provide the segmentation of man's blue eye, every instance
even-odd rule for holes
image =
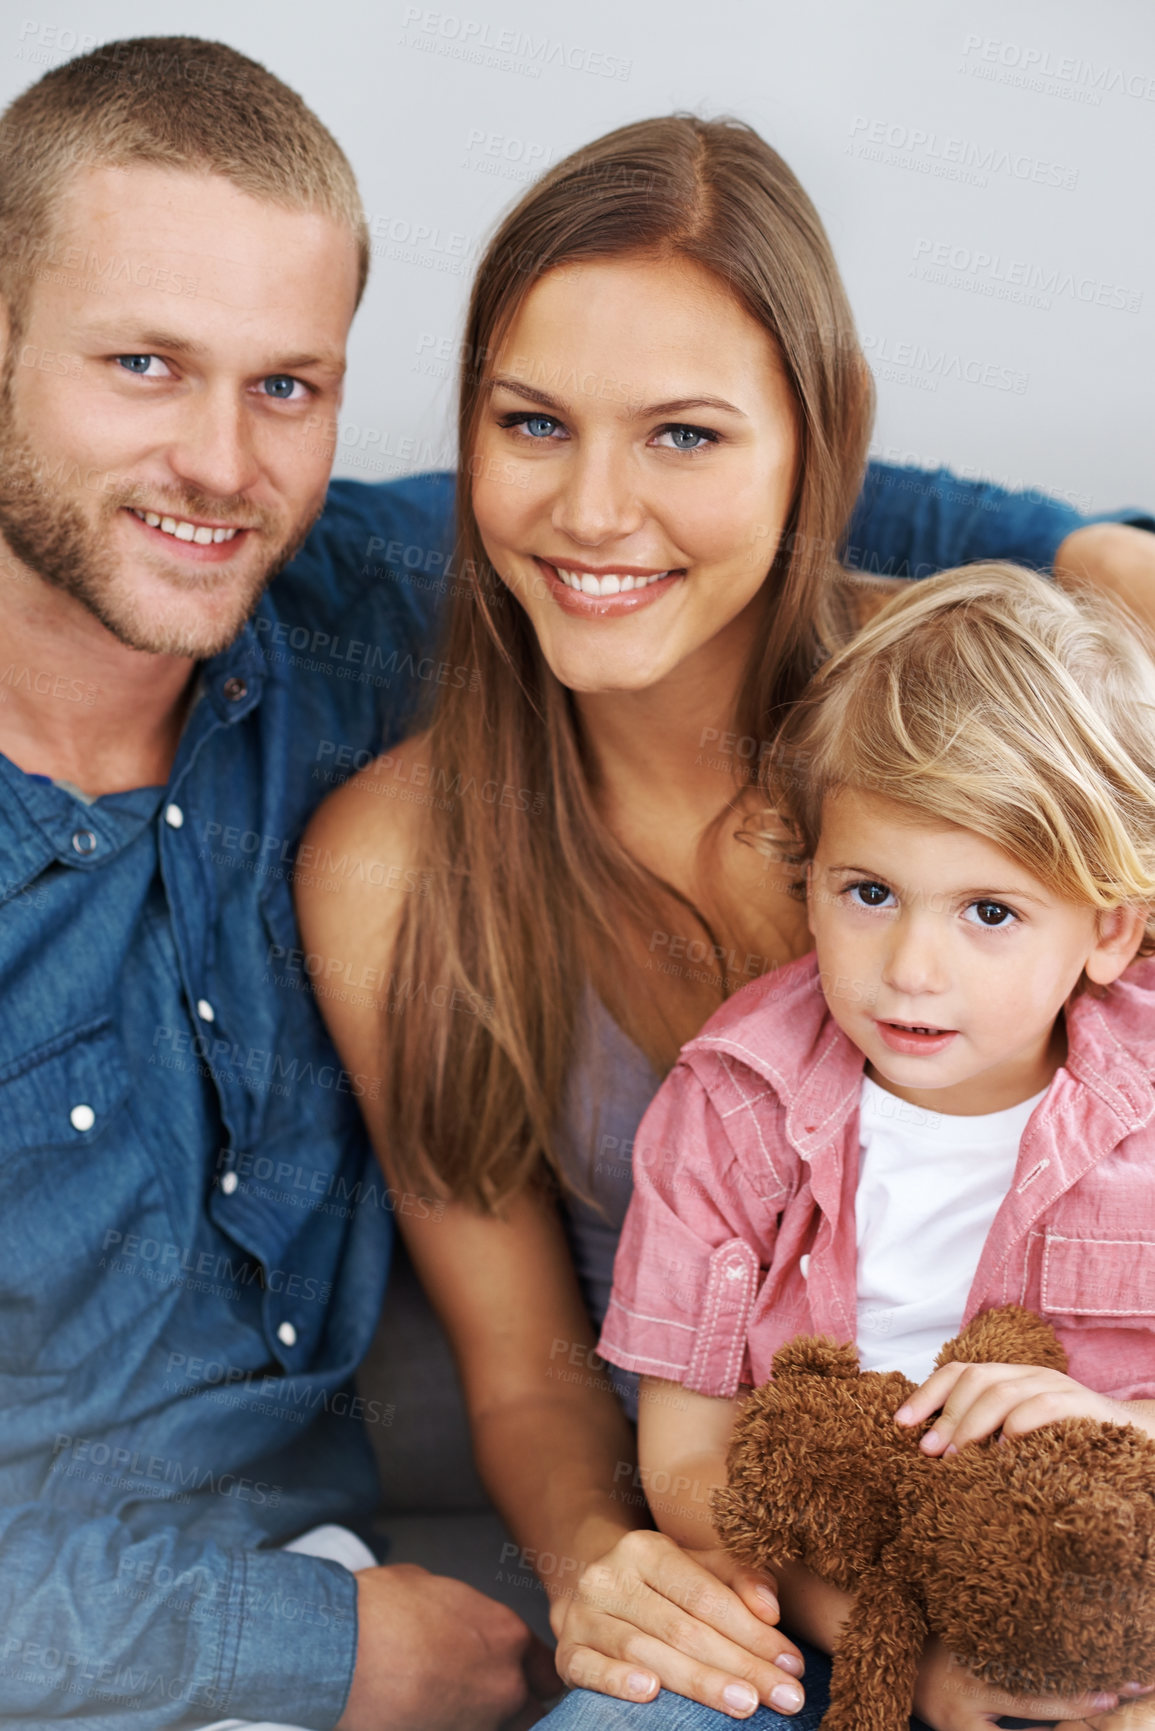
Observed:
[[[119,364],[126,370],[138,374],[142,374],[146,372],[153,358],[151,355],[123,355],[117,357]]]
[[[298,381],[287,375],[270,375],[263,382],[266,394],[279,399],[285,399],[291,397]]]

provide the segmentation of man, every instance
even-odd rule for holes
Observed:
[[[372,1514],[376,1486],[362,1426],[388,1416],[349,1391],[382,1302],[394,1202],[367,1159],[356,1098],[371,1082],[341,1071],[312,1005],[289,897],[294,873],[340,874],[344,862],[302,857],[297,843],[311,810],[333,783],[401,733],[437,662],[428,655],[447,555],[450,485],[439,476],[377,489],[337,482],[326,496],[350,323],[365,281],[367,237],[351,169],[301,100],[260,67],[221,45],[176,37],[116,43],[52,71],[0,118],[0,784],[1,1145],[5,1209],[0,1301],[0,1718],[14,1727],[79,1718],[115,1731],[229,1717],[388,1731],[497,1726],[555,1687],[546,1658],[515,1615],[456,1581],[378,1562],[354,1529]],[[905,503],[880,471],[853,536],[868,567],[933,564],[992,552],[1091,565],[1105,545],[1072,514],[974,488],[909,496],[925,520],[872,539],[871,521]]]

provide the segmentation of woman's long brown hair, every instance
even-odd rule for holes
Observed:
[[[438,690],[428,732],[431,804],[423,811],[419,861],[426,893],[410,898],[396,941],[392,998],[383,1027],[383,1104],[387,1141],[397,1175],[493,1210],[557,1161],[553,1145],[574,1044],[575,1011],[587,979],[610,992],[625,930],[645,931],[675,903],[706,924],[676,892],[639,866],[599,817],[571,695],[549,671],[528,618],[488,565],[471,503],[471,458],[486,394],[487,368],[533,284],[560,264],[630,255],[688,257],[714,273],[772,337],[795,400],[799,456],[795,498],[767,579],[766,627],[754,644],[733,711],[737,733],[765,741],[828,647],[846,634],[835,561],[861,481],[871,420],[872,388],[827,238],[816,212],[789,168],[748,126],[677,116],[625,126],[571,155],[532,187],[499,228],[477,272],[465,335],[459,408],[458,569],[465,574],[450,606],[445,660],[471,677]],[[628,993],[611,1007],[629,1029]]]

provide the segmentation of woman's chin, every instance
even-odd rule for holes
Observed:
[[[553,634],[539,634],[539,643],[550,670],[562,685],[579,695],[601,695],[638,693],[654,688],[673,670],[674,660],[666,656],[649,656],[635,644],[630,650],[604,649],[599,653],[550,640]]]

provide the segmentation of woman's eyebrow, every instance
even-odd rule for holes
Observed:
[[[524,398],[544,405],[560,413],[564,410],[564,405],[549,393],[529,383],[508,375],[494,375],[488,382],[488,390],[504,389]]]
[[[724,399],[713,396],[693,396],[647,405],[636,411],[639,416],[646,417],[657,415],[672,415],[702,408],[718,410],[744,418],[748,418],[741,409]]]
[[[637,418],[648,418],[661,415],[669,416],[697,409],[715,409],[744,418],[748,418],[740,408],[722,398],[707,395],[680,398],[646,405],[628,404],[631,413]],[[565,412],[565,405],[542,389],[508,375],[494,375],[489,382],[490,390],[502,388],[529,400],[535,401],[561,413]]]

